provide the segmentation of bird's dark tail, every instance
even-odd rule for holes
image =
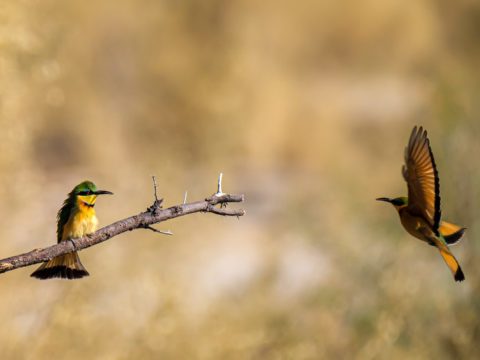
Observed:
[[[70,279],[77,279],[90,275],[82,264],[76,251],[71,253],[67,254],[56,257],[51,260],[47,262],[42,264],[36,271],[31,274],[31,276],[40,279],[49,279],[53,278]]]

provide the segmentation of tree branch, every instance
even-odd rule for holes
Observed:
[[[245,215],[245,211],[241,209],[228,209],[215,207],[215,205],[226,206],[227,203],[236,202],[243,202],[245,196],[234,194],[217,193],[204,200],[191,203],[185,203],[165,209],[161,209],[161,203],[163,199],[159,200],[156,198],[154,204],[145,211],[139,214],[116,222],[101,229],[93,233],[71,241],[62,242],[46,248],[33,250],[29,252],[0,260],[0,273],[2,273],[19,268],[47,261],[55,257],[69,253],[74,251],[78,251],[105,241],[124,232],[139,229],[145,229],[156,230],[151,225],[182,216],[198,212],[209,212],[215,214],[226,216],[235,216],[237,217]],[[155,190],[156,196],[156,184],[154,184]]]

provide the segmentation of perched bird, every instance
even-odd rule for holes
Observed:
[[[89,181],[84,181],[75,187],[68,195],[57,215],[57,237],[58,243],[83,236],[95,232],[98,222],[94,208],[95,203],[98,195],[109,194],[113,194],[112,192],[103,190],[98,190],[95,184]],[[60,278],[67,279],[77,279],[89,275],[79,258],[76,251],[56,257],[47,262],[43,263],[31,276],[40,279]]]
[[[408,145],[405,150],[405,164],[402,169],[403,176],[408,186],[408,197],[386,198],[379,198],[375,200],[390,202],[398,212],[403,226],[411,235],[438,248],[444,260],[453,273],[455,281],[461,281],[465,279],[462,269],[450,250],[448,246],[458,242],[466,229],[444,221],[440,221],[441,213],[440,207],[439,178],[426,130],[415,126],[412,131]]]

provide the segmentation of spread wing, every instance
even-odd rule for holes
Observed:
[[[441,213],[440,208],[439,181],[438,174],[433,156],[427,136],[427,131],[415,126],[412,131],[408,145],[405,150],[405,164],[402,169],[403,176],[408,185],[408,209],[411,214],[423,217],[431,226],[436,235],[440,235],[438,231]]]

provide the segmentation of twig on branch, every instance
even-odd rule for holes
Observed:
[[[149,225],[145,225],[147,226],[144,226],[144,228],[152,231],[155,232],[167,235],[173,235],[173,234],[170,230],[164,231],[156,229]]]
[[[222,178],[223,174],[221,172],[219,175],[217,189],[217,193],[215,195],[219,196],[223,194],[222,189]]]
[[[163,199],[158,200],[156,192],[156,184],[154,175],[153,177],[155,192],[155,203],[145,211],[139,214],[116,222],[101,229],[93,233],[71,241],[62,242],[46,248],[33,250],[29,252],[0,260],[0,273],[35,264],[47,261],[55,257],[69,253],[73,251],[78,251],[105,241],[124,232],[142,228],[165,234],[171,234],[170,231],[164,232],[151,227],[151,225],[182,216],[198,212],[208,212],[219,215],[239,217],[245,215],[244,209],[226,209],[221,206],[234,202],[243,202],[245,196],[237,194],[231,194],[221,193],[221,175],[220,173],[218,189],[220,191],[204,200],[190,203],[185,203],[164,209],[161,206]],[[214,206],[220,204],[220,208]]]
[[[158,201],[157,192],[157,188],[156,179],[155,175],[152,175],[152,178],[154,187],[154,191],[155,201]]]

